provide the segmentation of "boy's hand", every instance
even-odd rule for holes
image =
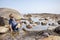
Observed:
[[[17,24],[16,28],[20,28],[20,24],[18,22],[18,26]]]

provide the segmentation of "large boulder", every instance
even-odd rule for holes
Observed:
[[[0,16],[2,16],[9,19],[9,14],[13,13],[12,14],[16,17],[14,18],[20,18],[21,15],[20,14],[17,10],[6,8],[0,8]]]
[[[9,14],[11,14],[12,13],[16,19],[20,19],[21,17],[19,16],[21,16],[19,12],[13,9],[7,8],[0,8],[0,16],[5,18],[5,24],[8,24]]]

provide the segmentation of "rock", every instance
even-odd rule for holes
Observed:
[[[60,24],[60,20],[56,21],[59,23],[57,24]]]
[[[25,26],[29,29],[33,27],[30,25]]]
[[[48,30],[53,30],[58,26],[50,26],[49,25]]]
[[[48,23],[46,22],[41,22],[41,25],[46,25]]]
[[[5,26],[5,22],[3,17],[0,17],[0,26]]]
[[[58,36],[52,36],[52,35],[46,38],[41,39],[43,40],[60,40],[60,37]]]
[[[42,34],[43,36],[48,37],[50,35],[46,32]]]
[[[9,25],[7,24],[9,24],[8,19],[9,21],[9,15],[12,13],[14,15],[14,19],[15,17],[18,21],[19,20],[21,19],[21,15],[20,14],[17,10],[8,8],[0,8],[0,16],[5,18],[5,24]],[[6,19],[7,19],[7,20],[6,21]]]
[[[0,27],[0,33],[6,33],[9,29],[4,27]]]
[[[19,19],[21,15],[20,14],[17,10],[8,8],[0,8],[0,16],[4,17],[8,19],[9,19],[9,14],[12,14],[10,13],[14,14],[15,18]]]
[[[34,40],[36,39],[30,36],[26,36],[22,39],[25,40]]]
[[[39,22],[35,22],[35,24],[39,25],[41,23]]]
[[[54,31],[55,32],[59,34],[60,34],[60,26],[59,26],[55,28]]]

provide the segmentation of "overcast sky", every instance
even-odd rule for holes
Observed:
[[[59,15],[60,11],[60,0],[0,0],[0,8],[4,8],[2,7],[6,8],[4,7],[8,8],[12,8],[17,10],[21,13],[25,14],[26,13],[58,13]]]

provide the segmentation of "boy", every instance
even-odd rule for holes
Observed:
[[[12,33],[13,30],[14,32],[18,31],[18,27],[17,26],[18,24],[14,18],[13,14],[10,14],[9,17],[10,17],[9,21],[9,25]]]

